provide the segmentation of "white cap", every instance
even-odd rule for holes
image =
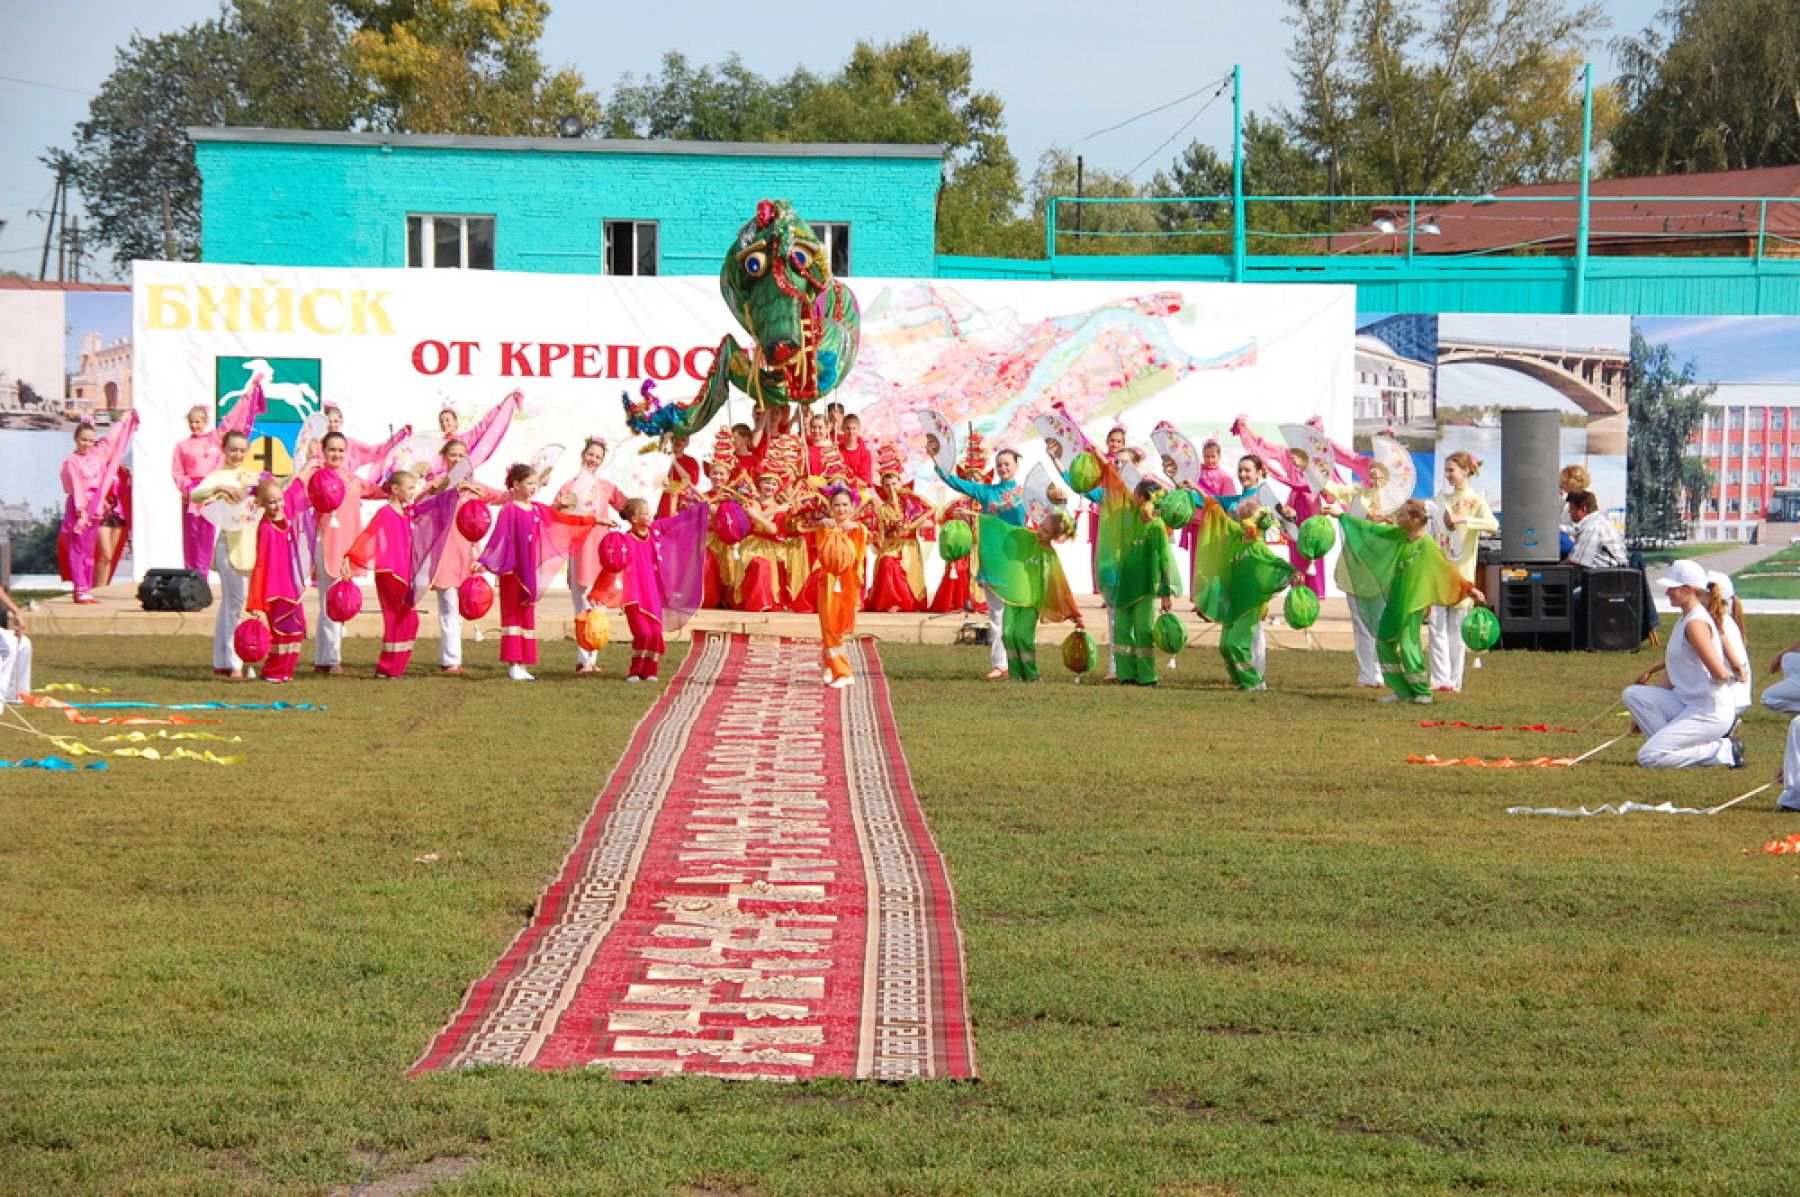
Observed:
[[[1657,585],[1665,589],[1681,586],[1704,590],[1708,584],[1708,575],[1704,568],[1693,560],[1683,559],[1673,563],[1665,576],[1658,581]]]
[[[1707,581],[1717,588],[1722,597],[1728,600],[1735,597],[1735,588],[1730,576],[1718,571],[1708,571],[1706,575]]]

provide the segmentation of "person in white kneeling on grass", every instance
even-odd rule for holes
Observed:
[[[21,696],[30,692],[31,684],[32,644],[27,635],[25,615],[4,588],[0,588],[0,706],[20,701]]]
[[[1742,742],[1730,734],[1736,721],[1729,686],[1740,679],[1727,662],[1718,622],[1724,615],[1724,600],[1708,582],[1705,570],[1692,560],[1677,561],[1659,582],[1682,615],[1667,643],[1665,663],[1644,672],[1636,684],[1625,688],[1623,700],[1646,739],[1638,754],[1639,765],[1650,768],[1724,766],[1741,769],[1746,761]]]

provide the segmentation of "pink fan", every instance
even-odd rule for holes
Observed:
[[[268,658],[273,643],[269,628],[260,617],[252,616],[238,623],[233,635],[233,645],[236,655],[248,664],[260,664]]]
[[[480,541],[488,532],[492,525],[492,515],[488,506],[484,503],[477,501],[465,502],[458,508],[455,519],[457,530],[462,537],[472,543]]]
[[[326,614],[332,621],[342,623],[351,620],[361,612],[364,600],[361,589],[352,578],[344,578],[332,585],[326,595]]]
[[[312,474],[307,485],[308,498],[315,512],[323,514],[337,511],[345,501],[346,489],[343,480],[335,470],[319,469]]]
[[[727,545],[737,544],[748,535],[750,528],[750,521],[742,505],[735,501],[727,500],[719,505],[714,514],[713,521],[713,531],[720,541]]]
[[[466,620],[477,620],[486,615],[491,608],[494,600],[493,590],[486,578],[478,574],[471,574],[458,586],[458,607],[461,617]]]

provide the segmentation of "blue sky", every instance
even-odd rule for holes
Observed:
[[[1669,345],[1678,362],[1693,361],[1697,378],[1705,382],[1730,383],[1800,382],[1800,318],[1776,317],[1640,317],[1633,320],[1633,327],[1649,342]]]
[[[1286,52],[1291,40],[1283,3],[1192,0],[1185,4],[1122,0],[1102,6],[1064,0],[979,4],[958,0],[916,0],[908,5],[851,7],[839,19],[815,28],[805,18],[820,9],[769,9],[782,19],[771,22],[740,1],[690,0],[678,7],[560,2],[554,4],[544,45],[547,62],[578,67],[603,97],[623,72],[653,72],[666,49],[679,48],[694,62],[713,63],[737,49],[749,67],[765,75],[783,75],[802,62],[826,73],[838,67],[859,38],[886,41],[923,28],[941,45],[965,45],[973,51],[976,85],[1003,98],[1010,142],[1026,179],[1045,149],[1072,146],[1097,167],[1120,172],[1149,159],[1135,177],[1144,181],[1196,138],[1228,152],[1232,116],[1228,94],[1201,112],[1206,93],[1100,138],[1081,138],[1200,88],[1243,64],[1247,111],[1293,103]],[[115,50],[136,30],[155,36],[216,14],[220,0],[60,0],[0,0],[0,24],[7,50],[0,67],[0,221],[0,268],[37,273],[45,223],[27,210],[47,208],[54,179],[37,161],[47,145],[66,144],[92,93],[111,70]],[[1611,25],[1604,38],[1641,31],[1663,0],[1603,0]],[[1610,79],[1617,66],[1603,43],[1590,51],[1598,80]]]

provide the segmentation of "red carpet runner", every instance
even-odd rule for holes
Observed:
[[[870,641],[852,640],[848,646],[859,684],[839,692],[822,686],[817,644],[698,635],[681,670],[640,725],[535,917],[414,1068],[415,1072],[488,1063],[546,1068],[601,1066],[626,1079],[685,1073],[786,1082],[831,1075],[878,1079],[969,1078],[975,1073],[958,931],[948,879],[916,800],[894,727],[886,681]]]

